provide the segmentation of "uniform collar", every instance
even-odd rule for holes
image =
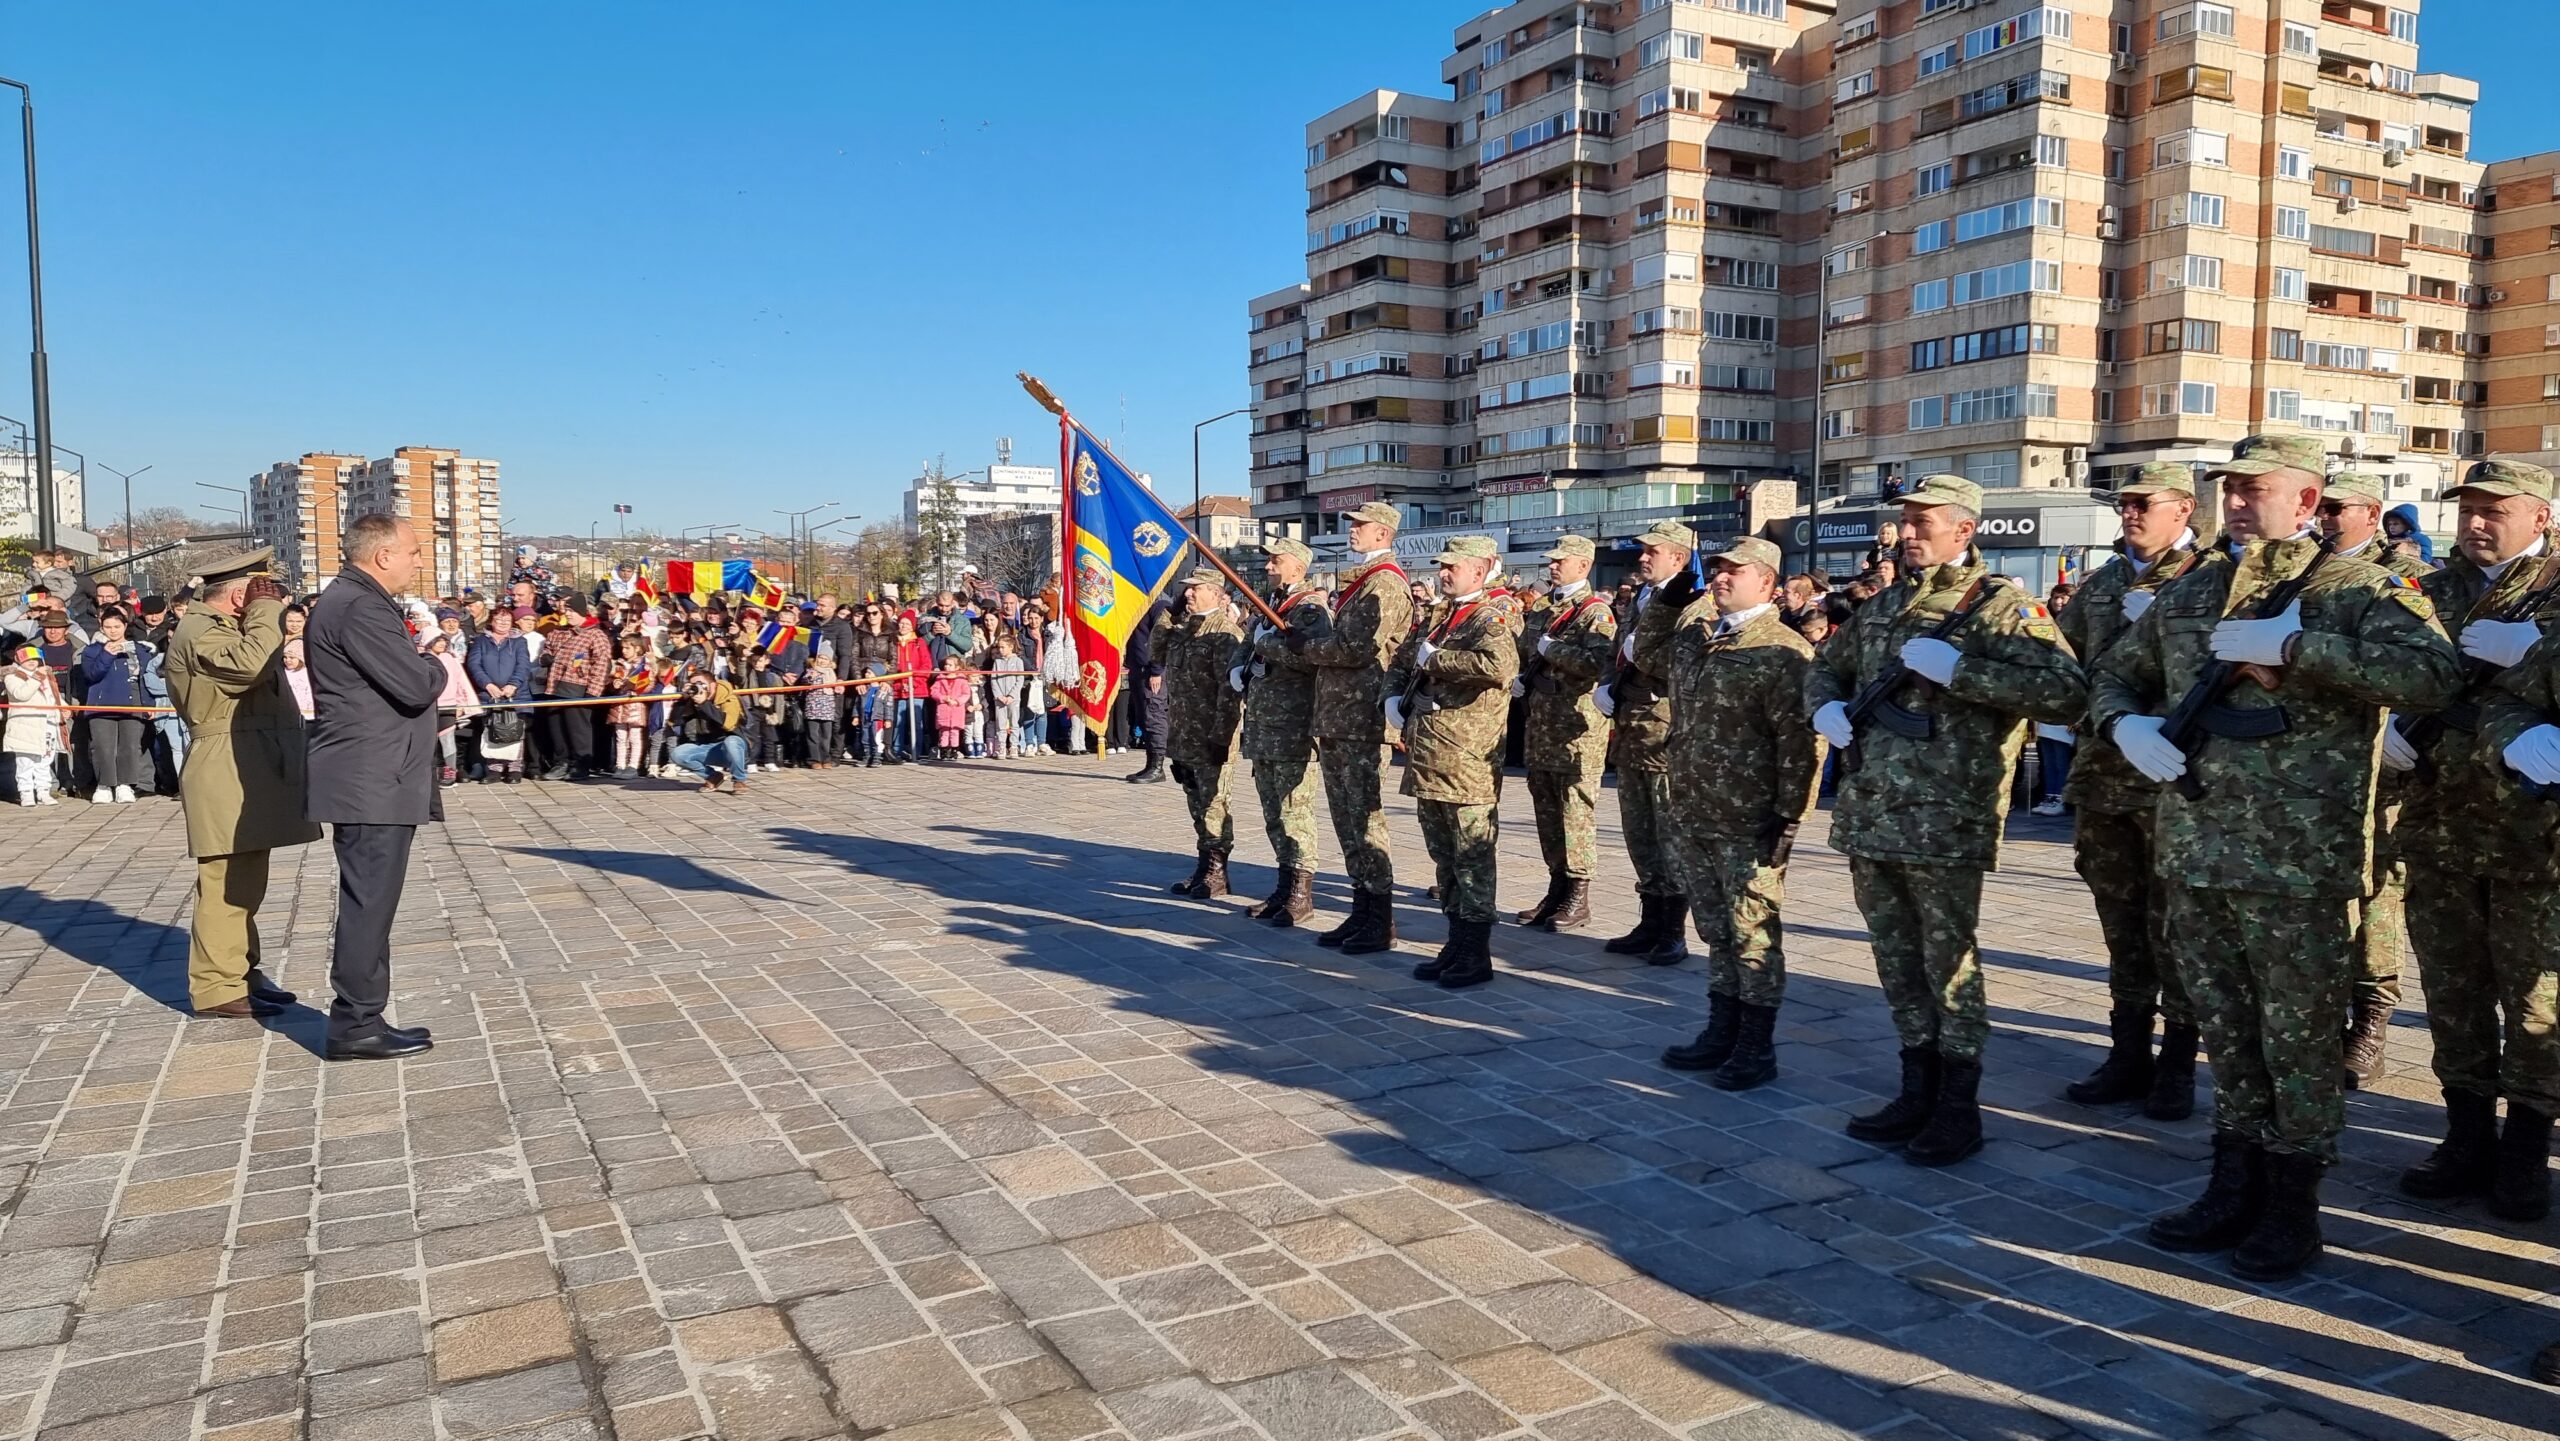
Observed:
[[[2152,560],[2144,561],[2132,555],[2129,551],[2125,552],[2125,559],[2138,578],[2144,576],[2161,561],[2180,551],[2190,549],[2196,545],[2198,539],[2194,529],[2185,529],[2173,544]]]
[[[2493,566],[2478,566],[2486,582],[2492,586],[2497,584],[2509,568],[2519,561],[2535,558],[2543,554],[2546,547],[2545,537],[2537,535],[2532,544],[2525,550]]]
[[[1717,635],[1728,635],[1736,633],[1773,608],[1773,602],[1765,602],[1759,605],[1721,616],[1717,623]]]

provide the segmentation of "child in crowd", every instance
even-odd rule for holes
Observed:
[[[831,769],[837,750],[843,692],[835,688],[837,678],[833,656],[822,653],[811,659],[804,681],[813,688],[802,697],[809,768],[818,770]]]
[[[4,729],[0,727],[0,745],[15,763],[14,791],[21,807],[57,804],[55,762],[61,752],[63,711],[44,708],[61,706],[64,702],[40,646],[28,645],[16,649],[6,670],[0,672],[0,690],[9,705]]]
[[[304,639],[298,635],[284,641],[281,651],[284,678],[300,713],[306,721],[312,720],[316,714],[310,677],[306,665]]]
[[[648,702],[646,718],[647,733],[642,768],[646,773],[664,778],[672,771],[671,754],[675,739],[668,725],[668,713],[673,700],[661,699]],[[683,664],[671,655],[654,661],[645,683],[646,694],[671,697],[679,688]]]
[[[733,676],[732,687],[762,691],[747,698],[750,718],[750,767],[770,772],[778,771],[782,750],[782,715],[787,697],[773,692],[784,683],[766,648],[748,642],[741,645],[747,656],[739,677]]]
[[[1025,687],[1024,676],[1013,673],[1023,669],[1021,654],[1010,629],[997,628],[985,667],[992,672],[987,682],[990,701],[985,729],[988,754],[1003,759],[1017,758],[1022,752],[1019,748],[1020,728],[1018,718]]]
[[[650,706],[639,700],[623,700],[607,708],[606,721],[614,742],[613,776],[618,779],[638,779]],[[644,638],[635,631],[626,631],[620,639],[620,655],[607,686],[607,695],[636,696],[648,690],[650,670]]]
[[[963,738],[968,726],[974,688],[969,677],[963,673],[962,657],[955,652],[944,654],[939,672],[930,684],[940,759],[960,759]]]
[[[457,784],[459,772],[458,731],[463,721],[478,714],[473,688],[455,648],[452,635],[440,629],[427,634],[420,648],[444,668],[447,682],[437,701],[438,744],[441,760],[438,785],[448,788]]]

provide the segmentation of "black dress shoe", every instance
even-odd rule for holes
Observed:
[[[429,1027],[422,1025],[411,1027],[388,1027],[392,1034],[424,1042],[431,1041],[432,1033]]]
[[[324,1055],[327,1061],[396,1059],[418,1054],[432,1049],[432,1041],[422,1036],[385,1030],[342,1041],[333,1039],[326,1044]]]
[[[246,980],[248,994],[252,999],[278,1007],[291,1006],[297,999],[296,994],[278,986],[258,969],[252,968],[248,973]]]

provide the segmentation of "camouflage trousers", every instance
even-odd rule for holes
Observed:
[[[2427,1004],[2427,1020],[2434,1043],[2434,1071],[2445,1089],[2499,1095],[2548,1115],[2560,1113],[2560,975],[2549,968],[2560,947],[2560,886],[2492,880],[2422,865],[2412,868],[2408,895],[2415,923],[2411,933]]]
[[[1785,868],[1763,863],[1764,847],[1754,839],[1705,836],[1678,827],[1675,842],[1685,892],[1698,932],[1709,948],[1710,992],[1754,1006],[1777,1007],[1782,1001],[1785,982],[1781,913]]]
[[[1669,772],[1632,770],[1622,767],[1618,773],[1618,792],[1621,827],[1636,876],[1636,889],[1641,895],[1668,896],[1677,894],[1679,883],[1672,831],[1673,823]]]
[[[1442,912],[1453,920],[1490,923],[1496,919],[1496,840],[1491,805],[1468,805],[1417,799],[1416,807],[1427,851],[1434,864]]]
[[[1988,1035],[1987,1000],[1976,944],[1984,871],[1975,867],[1883,861],[1854,856],[1849,858],[1854,894],[1869,930],[1880,982],[1903,1049],[1934,1048],[1951,1059],[1978,1060]]]
[[[1382,895],[1393,888],[1393,870],[1389,833],[1382,807],[1382,780],[1390,752],[1384,744],[1328,740],[1317,741],[1319,766],[1326,800],[1349,879],[1358,889]]]
[[[2148,809],[2116,815],[2081,808],[2076,812],[2075,863],[2079,875],[2089,887],[2109,957],[2109,984],[2113,1010],[2148,1012],[2156,1008],[2169,1024],[2194,1026],[2196,1012],[2169,950],[2166,933],[2166,887],[2154,875],[2154,812]]]
[[[1229,801],[1229,782],[1232,771],[1231,764],[1176,763],[1174,769],[1183,787],[1199,848],[1226,854],[1233,851],[1235,832]]]
[[[1256,792],[1263,814],[1265,831],[1279,869],[1315,870],[1317,839],[1314,816],[1318,786],[1307,759],[1291,761],[1258,760],[1252,763]]]
[[[2378,855],[2375,862],[2376,892],[2359,906],[2349,950],[2359,961],[2353,987],[2353,1000],[2396,1006],[2401,998],[2401,976],[2407,944],[2405,913],[2408,877],[2406,863],[2394,859],[2386,863]]]
[[[1532,769],[1526,772],[1540,846],[1549,875],[1589,880],[1596,862],[1596,804],[1602,768],[1594,763],[1577,770]]]
[[[2171,885],[2168,894],[2168,922],[2179,967],[2195,1004],[2215,1082],[2215,1127],[2275,1151],[2303,1154],[2334,1163],[2345,1116],[2340,1046],[2355,967],[2349,956],[2352,902]]]

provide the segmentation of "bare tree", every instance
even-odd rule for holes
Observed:
[[[937,589],[951,588],[966,547],[965,517],[943,456],[938,454],[925,470],[918,508],[918,537],[923,567],[930,573],[926,577]]]
[[[1026,511],[971,517],[967,527],[967,556],[985,582],[1028,595],[1057,568],[1056,516]]]

